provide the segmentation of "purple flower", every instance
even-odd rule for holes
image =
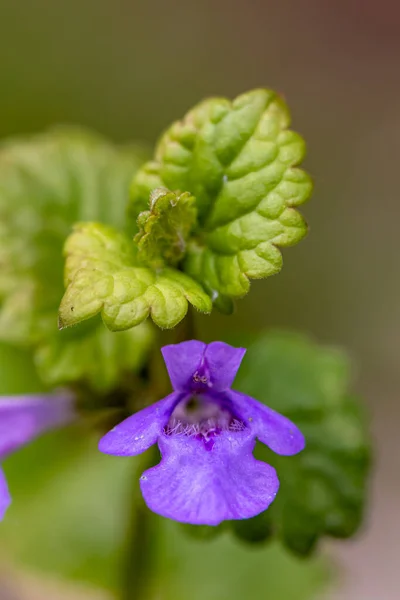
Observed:
[[[73,420],[74,414],[70,395],[43,395],[12,396],[0,398],[0,458],[1,462],[9,455],[47,430],[69,423]],[[3,472],[0,468],[0,519],[1,521],[11,501],[6,480]]]
[[[252,454],[257,438],[281,456],[295,454],[304,448],[304,437],[291,421],[245,394],[230,389],[245,352],[243,348],[235,348],[221,342],[207,344],[193,340],[164,347],[162,351],[174,391],[167,397],[128,418],[103,437],[98,446],[103,453],[125,456],[140,454],[157,442],[162,456],[161,462],[141,476],[141,490],[147,504],[154,512],[177,521],[198,524],[216,525],[225,520],[250,518],[267,509],[278,491],[279,481],[274,468],[255,459]]]

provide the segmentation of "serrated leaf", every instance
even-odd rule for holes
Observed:
[[[349,376],[349,366],[347,358],[340,351],[316,345],[300,335],[277,333],[263,336],[250,346],[235,383],[238,388],[287,416],[301,429],[306,438],[306,449],[295,457],[279,457],[261,445],[257,450],[259,458],[275,466],[279,475],[281,486],[275,501],[259,519],[259,527],[265,529],[266,536],[274,535],[280,537],[289,548],[299,554],[307,554],[322,536],[348,537],[353,535],[361,523],[366,499],[366,482],[369,469],[369,439],[360,402],[348,394]]]
[[[157,188],[150,193],[150,210],[141,212],[138,218],[139,233],[134,237],[139,249],[138,258],[145,263],[156,268],[160,268],[166,265],[176,266],[185,255],[188,238],[196,221],[197,212],[194,198],[188,191],[181,194],[171,192],[164,188]]]
[[[73,234],[68,238],[65,248],[66,259],[65,276],[67,288],[60,306],[59,317],[60,328],[71,326],[100,313],[105,324],[113,331],[121,331],[137,325],[143,321],[150,315],[155,323],[162,328],[172,328],[184,318],[190,302],[199,311],[207,313],[211,311],[211,299],[196,282],[186,275],[174,269],[168,268],[158,271],[137,265],[137,248],[129,237],[113,228],[96,223],[83,223],[75,226]]]
[[[259,89],[240,96],[232,102],[222,98],[215,98],[204,101],[187,114],[182,121],[174,123],[162,138],[156,150],[155,160],[145,165],[136,174],[131,189],[130,213],[135,218],[144,207],[151,188],[162,186],[175,190],[187,190],[195,196],[199,215],[199,236],[190,242],[184,269],[200,282],[215,299],[221,296],[240,297],[247,293],[250,279],[264,278],[277,273],[282,267],[282,257],[279,248],[295,244],[305,235],[307,229],[304,219],[295,208],[307,200],[312,190],[311,180],[305,172],[295,167],[304,158],[305,144],[299,135],[288,129],[291,117],[284,102],[274,91]]]
[[[16,139],[3,143],[0,147],[0,262],[2,266],[0,277],[0,296],[3,300],[3,306],[0,316],[0,335],[3,340],[26,344],[34,343],[55,330],[58,303],[63,291],[62,274],[62,247],[74,221],[94,219],[118,226],[123,225],[128,184],[139,163],[133,151],[116,148],[98,136],[82,131],[70,129],[59,129],[23,140]]]
[[[44,380],[50,384],[72,382],[73,373],[83,379],[95,381],[93,367],[82,353],[93,354],[96,335],[100,336],[97,357],[120,356],[126,349],[128,337],[120,336],[113,340],[106,341],[107,334],[94,334],[93,329],[76,332],[72,339],[61,338],[57,328],[58,306],[64,290],[62,248],[74,222],[81,219],[96,219],[117,226],[124,225],[129,182],[141,161],[134,147],[118,148],[97,135],[67,127],[25,139],[13,139],[0,144],[0,339],[30,348],[37,353],[36,360]],[[102,374],[110,381],[127,366],[126,361],[120,364],[109,364]]]

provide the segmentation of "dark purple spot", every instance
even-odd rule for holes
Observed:
[[[215,442],[214,438],[208,439],[204,438],[203,440],[205,449],[207,451],[211,451],[213,447]]]

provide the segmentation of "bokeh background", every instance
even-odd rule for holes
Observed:
[[[239,304],[235,324],[242,327],[282,326],[310,332],[317,340],[345,346],[355,360],[355,389],[364,395],[370,412],[376,455],[367,522],[356,540],[340,544],[328,544],[324,551],[333,557],[340,574],[327,597],[332,600],[394,600],[398,598],[400,546],[400,491],[398,422],[400,417],[399,390],[400,288],[398,257],[400,126],[400,6],[390,0],[310,0],[302,2],[283,0],[68,0],[0,0],[0,137],[41,130],[54,123],[76,123],[88,126],[118,141],[137,139],[152,144],[162,129],[202,98],[211,95],[234,95],[257,86],[269,86],[283,93],[292,109],[294,127],[305,136],[309,150],[306,166],[315,178],[315,195],[304,211],[311,227],[310,236],[296,248],[285,254],[285,267],[279,276],[253,285],[251,294]],[[75,588],[69,593],[5,570],[0,599],[81,597]],[[228,330],[233,321],[214,315],[201,321],[205,331]],[[92,598],[86,590],[82,597]]]

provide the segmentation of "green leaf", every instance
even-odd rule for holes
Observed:
[[[117,226],[123,226],[128,184],[139,163],[133,150],[118,149],[96,135],[73,129],[61,129],[23,140],[17,139],[5,142],[0,147],[0,262],[2,266],[0,277],[0,299],[3,303],[0,315],[0,335],[2,340],[25,344],[35,344],[56,330],[58,304],[63,292],[62,271],[62,247],[73,223],[78,220],[96,219]]]
[[[97,388],[101,385],[108,388],[127,370],[139,368],[146,356],[152,333],[148,328],[115,337],[98,327],[78,328],[73,335],[61,334],[57,328],[58,306],[64,291],[62,248],[75,220],[96,219],[121,228],[124,223],[129,183],[141,160],[135,147],[117,148],[99,136],[75,129],[58,129],[24,139],[14,139],[1,143],[0,149],[0,339],[32,349],[42,378],[49,385],[63,384],[83,379]]]
[[[199,217],[198,234],[190,241],[184,269],[200,282],[215,300],[221,296],[240,297],[249,291],[249,280],[267,277],[278,272],[282,265],[282,257],[278,248],[295,244],[305,235],[307,228],[304,219],[295,208],[307,200],[311,193],[312,184],[308,175],[296,167],[304,157],[305,145],[301,137],[289,129],[290,116],[284,101],[272,90],[258,89],[238,97],[232,102],[222,98],[214,98],[204,101],[187,114],[182,121],[174,123],[161,139],[155,153],[155,160],[143,166],[137,173],[131,187],[130,215],[134,218],[144,209],[150,191],[155,187],[164,186],[173,190],[186,190],[195,195]]]
[[[79,329],[70,329],[59,331],[57,335],[42,343],[35,355],[36,365],[39,373],[46,384],[53,387],[57,385],[79,381],[86,382],[91,388],[103,393],[107,392],[121,383],[121,376],[125,373],[138,372],[144,365],[148,357],[154,338],[152,329],[148,323],[144,323],[139,326],[123,332],[112,333],[101,324],[94,327],[91,332],[85,332],[84,336]]]
[[[290,549],[299,554],[307,554],[321,536],[348,537],[354,534],[362,520],[366,496],[366,485],[369,468],[369,438],[360,402],[348,393],[349,377],[349,365],[346,356],[337,350],[318,346],[300,335],[280,333],[263,335],[250,346],[237,378],[236,385],[239,389],[287,416],[302,430],[306,438],[306,449],[301,453],[292,457],[277,456],[261,444],[257,449],[258,457],[273,465],[277,470],[281,485],[276,499],[267,512],[260,516],[258,525],[265,530],[266,537],[272,534],[281,538]],[[251,533],[242,537],[251,537]]]
[[[121,331],[137,325],[150,315],[155,323],[162,328],[172,328],[184,318],[188,308],[188,302],[202,312],[211,312],[211,299],[196,282],[186,275],[174,269],[168,268],[158,271],[137,265],[137,248],[127,236],[112,228],[96,223],[83,223],[75,226],[74,233],[67,239],[65,251],[67,257],[65,272],[67,289],[60,305],[59,318],[60,328],[71,326],[100,313],[105,324],[113,331]]]
[[[134,239],[139,248],[139,259],[155,268],[161,268],[166,264],[176,266],[185,255],[188,237],[196,221],[197,214],[194,197],[189,193],[176,194],[164,188],[157,188],[150,193],[150,210],[140,213],[138,220],[140,230]]]

